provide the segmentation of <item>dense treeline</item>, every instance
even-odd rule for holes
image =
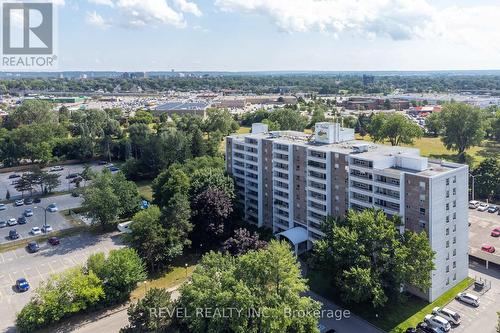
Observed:
[[[364,85],[362,76],[343,74],[338,75],[328,74],[312,74],[310,75],[278,75],[244,76],[240,75],[228,76],[183,77],[134,79],[116,78],[106,78],[79,80],[63,79],[16,79],[0,81],[0,93],[26,91],[24,90],[43,91],[74,92],[95,92],[101,90],[105,92],[112,92],[115,87],[120,86],[122,91],[128,91],[135,86],[140,87],[146,91],[162,91],[175,90],[180,91],[199,90],[220,91],[224,89],[232,89],[256,93],[279,93],[284,91],[295,92],[314,92],[322,94],[330,94],[337,93],[342,90],[347,90],[351,93],[388,93],[396,89],[402,89],[408,92],[418,93],[430,91],[437,92],[484,90],[500,91],[500,75],[396,75],[376,76],[374,83]]]

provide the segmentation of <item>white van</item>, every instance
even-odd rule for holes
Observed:
[[[426,315],[424,319],[424,321],[430,325],[430,326],[438,328],[445,332],[449,332],[451,328],[451,326],[449,322],[445,319],[437,315]]]
[[[479,207],[480,203],[479,201],[471,200],[469,203],[469,209],[477,209]]]
[[[432,309],[432,314],[437,315],[449,321],[450,323],[451,324],[456,326],[460,325],[461,321],[461,319],[460,315],[456,312],[444,307],[440,308],[441,307],[436,307]]]
[[[458,300],[471,305],[475,307],[478,307],[480,303],[479,302],[479,297],[476,296],[472,294],[462,292],[457,295],[456,298]]]

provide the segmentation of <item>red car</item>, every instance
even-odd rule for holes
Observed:
[[[481,248],[481,250],[489,253],[493,253],[495,252],[495,248],[491,245],[485,244],[483,244]]]
[[[492,230],[491,235],[491,236],[496,237],[500,237],[500,228],[496,228]]]
[[[61,244],[60,243],[60,240],[56,237],[51,237],[50,239],[49,237],[48,243],[54,246],[57,245]]]

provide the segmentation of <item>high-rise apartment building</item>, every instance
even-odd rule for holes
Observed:
[[[245,219],[250,223],[271,228],[277,236],[289,240],[298,254],[311,248],[313,242],[322,237],[321,224],[327,216],[343,217],[349,209],[360,210],[373,207],[381,209],[389,216],[400,215],[402,223],[399,230],[425,231],[436,254],[435,263],[436,268],[432,273],[432,288],[419,296],[432,301],[466,277],[468,270],[468,166],[442,161],[431,161],[421,156],[418,149],[405,147],[394,147],[355,140],[354,131],[333,123],[317,123],[313,135],[292,131],[269,132],[265,124],[253,124],[251,134],[234,135],[227,137],[227,171],[234,177],[238,198],[245,208]]]

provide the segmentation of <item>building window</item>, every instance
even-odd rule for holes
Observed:
[[[446,261],[447,260],[449,260],[449,253],[447,253]]]
[[[419,221],[419,224],[421,229],[425,229],[426,227],[426,222],[422,221]]]
[[[456,220],[456,212],[454,212],[453,215],[453,219]]]
[[[446,210],[448,211],[450,207],[449,208],[449,203],[446,203]]]
[[[453,244],[456,244],[456,238],[454,235],[453,240]]]
[[[456,230],[456,224],[454,224],[453,227],[453,232],[457,231]]]
[[[453,249],[453,256],[456,256],[456,249]]]
[[[418,199],[420,199],[420,203],[424,203],[426,199],[426,195],[424,194],[420,194],[420,198]]]
[[[456,176],[453,176],[453,183],[456,183],[456,178],[457,180]]]
[[[453,195],[456,195],[456,188],[453,188]]]
[[[425,182],[420,182],[419,185],[421,190],[425,190],[426,186]]]
[[[446,180],[446,185],[449,185],[450,183],[450,181],[448,177]]]
[[[450,192],[448,191],[446,191],[446,198],[449,198],[450,194]]]
[[[453,279],[455,282],[456,278],[456,273],[454,273]]]
[[[446,248],[449,248],[449,241],[446,241]]]
[[[446,268],[446,273],[450,272],[449,271],[449,265],[447,265]]]
[[[456,200],[454,200],[453,203],[453,207],[456,207]]]
[[[449,223],[449,215],[447,215],[446,218],[446,223]]]
[[[453,261],[453,268],[456,268],[456,261]]]
[[[446,228],[446,234],[448,237],[449,233],[449,228]]]
[[[426,209],[424,208],[420,208],[420,214],[421,216],[426,214]]]
[[[447,277],[446,285],[449,285],[449,277]]]

